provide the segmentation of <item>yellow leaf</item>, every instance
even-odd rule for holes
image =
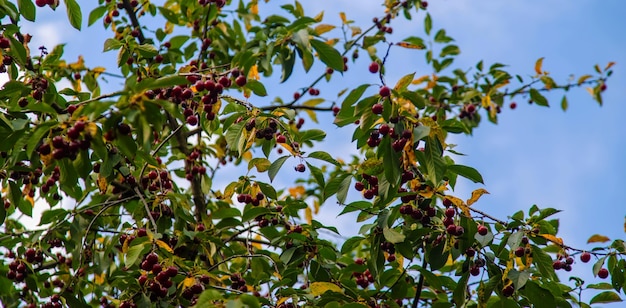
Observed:
[[[282,280],[282,275],[280,273],[276,272],[274,272],[273,275],[274,276],[280,280]]]
[[[340,12],[339,14],[343,24],[346,24],[347,22],[346,16],[344,12]]]
[[[95,277],[95,281],[94,281],[96,285],[102,285],[104,282],[104,274],[95,274],[94,279]]]
[[[429,80],[427,86],[424,88],[427,90],[429,90],[435,87],[437,83],[438,78],[437,76],[433,74],[432,77],[433,78]]]
[[[313,203],[313,212],[314,214],[318,214],[319,213],[320,205],[318,199],[315,199]]]
[[[31,195],[26,194],[25,198],[27,202],[28,201],[31,205],[33,208],[34,206],[34,201],[33,197],[29,196]]]
[[[547,234],[540,234],[540,236],[551,242],[560,246],[563,246],[563,242],[562,238],[557,237],[553,235]]]
[[[321,25],[317,25],[314,30],[317,35],[321,35],[330,31],[334,29],[335,27],[334,25],[326,24],[319,24]]]
[[[412,84],[419,84],[425,81],[429,81],[430,76],[426,75],[425,75],[423,76],[422,76],[412,81]]]
[[[86,133],[93,137],[94,136],[97,134],[98,130],[98,126],[93,122],[88,122],[85,128]]]
[[[537,60],[535,64],[535,72],[538,74],[536,75],[541,75],[542,73],[542,65],[544,58],[545,57],[542,57]]]
[[[491,98],[488,94],[481,99],[482,107],[485,108],[490,107],[491,103]]]
[[[461,210],[466,217],[470,217],[471,215],[469,208],[464,202],[462,199],[452,196],[449,195],[444,198],[452,202],[453,205],[461,209]]]
[[[594,89],[590,87],[587,87],[586,89],[589,94],[593,96],[595,96]]]
[[[426,186],[426,188],[422,190],[419,190],[418,193],[421,196],[425,198],[430,198],[434,195],[434,191],[430,186]]]
[[[299,186],[289,188],[288,190],[290,195],[294,198],[301,198],[305,193],[305,189],[303,186],[299,185]]]
[[[129,247],[129,239],[127,238],[122,245],[122,251],[125,255],[128,251]]]
[[[602,243],[610,241],[610,238],[607,237],[602,235],[596,234],[595,234],[588,239],[587,243],[594,243],[598,242]]]
[[[583,84],[586,80],[592,77],[591,75],[584,75],[580,77],[579,78],[577,84],[578,82],[578,86],[579,85]]]
[[[164,249],[170,253],[171,253],[175,252],[170,247],[168,244],[161,240],[156,240],[156,244],[160,247]]]
[[[278,307],[279,306],[285,302],[289,299],[291,298],[289,297],[281,297],[276,303],[276,307]]]
[[[489,194],[489,192],[482,188],[480,188],[473,191],[472,194],[471,198],[467,200],[467,205],[470,206],[478,200],[481,196],[485,194]]]
[[[362,33],[362,31],[360,27],[353,27],[355,26],[349,28],[351,28],[351,33],[352,37],[356,36]]]
[[[305,218],[308,224],[312,224],[312,222],[313,216],[312,211],[310,207],[307,207],[305,210]]]
[[[99,174],[98,175],[98,189],[100,190],[100,194],[103,194],[107,192],[107,187],[110,185],[107,183],[107,179]]]
[[[182,281],[183,288],[188,288],[194,285],[196,282],[195,278],[191,277],[187,277]]]
[[[75,70],[81,70],[85,68],[84,63],[84,59],[82,55],[79,55],[77,62],[71,63],[68,65],[70,69]]]
[[[248,72],[248,78],[251,79],[260,80],[260,76],[258,72],[258,68],[257,65],[253,65]]]
[[[412,49],[416,49],[420,50],[425,48],[425,46],[423,45],[418,45],[405,42],[400,42],[395,44],[397,45],[404,48]]]
[[[285,143],[280,143],[280,145],[286,149],[286,150],[292,154],[292,155],[297,156],[298,154],[289,144]]]
[[[248,162],[252,159],[252,155],[250,151],[246,151],[242,156],[243,159],[247,162]]]
[[[609,62],[605,68],[605,71],[611,68],[615,63],[616,62]]]
[[[328,291],[336,292],[339,293],[343,294],[344,291],[340,287],[335,284],[328,282],[314,282],[310,284],[310,286],[311,294],[314,296],[318,296]]]
[[[258,5],[257,1],[252,1],[250,11],[252,14],[257,15],[259,14]]]
[[[104,67],[98,66],[93,68],[90,70],[96,74],[96,77],[97,75],[102,73],[106,71],[106,68]]]
[[[321,11],[319,14],[314,17],[314,20],[317,22],[321,22],[323,19],[324,15],[324,11]],[[266,0],[267,3],[270,0]]]
[[[454,260],[452,254],[449,254],[448,258],[446,262],[446,266],[452,266],[454,264]]]
[[[314,123],[319,123],[317,117],[317,113],[315,111],[307,109],[304,110]]]
[[[251,243],[252,246],[258,249],[262,249],[262,245],[261,244],[257,242],[255,242]],[[262,239],[260,235],[258,234],[256,234],[255,237],[256,240],[260,240]]]
[[[174,28],[174,24],[173,24],[168,21],[169,22],[166,22],[164,31],[166,34],[170,34],[172,33]]]

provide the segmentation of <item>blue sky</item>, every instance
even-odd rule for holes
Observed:
[[[458,150],[468,155],[457,160],[478,169],[483,175],[489,195],[483,197],[476,207],[502,219],[519,210],[527,210],[532,204],[560,209],[560,234],[568,245],[588,250],[587,237],[598,232],[613,239],[624,238],[624,193],[626,165],[626,139],[622,125],[626,112],[626,72],[626,38],[624,34],[626,2],[619,0],[594,1],[590,0],[501,1],[497,0],[429,0],[429,12],[433,15],[434,29],[445,28],[463,51],[455,62],[455,67],[468,68],[483,58],[486,63],[500,62],[508,64],[510,72],[529,76],[534,74],[533,65],[538,58],[545,57],[544,68],[558,81],[565,81],[570,74],[592,73],[594,64],[606,65],[609,61],[617,62],[608,84],[603,107],[599,107],[583,89],[573,89],[568,93],[569,109],[566,113],[558,107],[562,92],[549,96],[553,107],[547,108],[527,104],[519,98],[517,110],[502,109],[498,126],[485,122],[469,137],[453,137]],[[88,66],[104,65],[114,70],[115,53],[102,54],[102,41],[110,35],[98,24],[79,32],[70,27],[61,8],[54,13],[47,9],[38,9],[38,22],[26,26],[26,31],[34,35],[31,51],[41,44],[50,48],[59,43],[67,43],[66,52],[70,61],[82,53]],[[325,1],[302,1],[307,13],[313,14],[326,9],[325,22],[338,23],[337,11],[344,11],[359,24],[365,25],[382,11],[377,0],[358,1],[346,1]],[[415,71],[418,75],[429,74],[421,51],[393,49],[385,78],[392,84],[401,76]],[[352,64],[344,79],[321,85],[322,95],[332,99],[342,87],[377,82],[376,77],[367,73],[366,53],[361,53],[360,61]],[[330,128],[331,141],[319,147],[344,158],[354,151],[355,145],[344,143],[347,131]],[[336,218],[339,208],[327,207],[318,219],[339,224],[341,230],[348,234],[355,232],[349,216]],[[410,35],[423,36],[421,18],[417,16],[415,24],[395,25],[392,39],[398,41]],[[288,98],[296,88],[308,85],[306,76],[297,78],[282,86]],[[574,272],[590,282],[600,281],[591,276],[591,265],[576,264]],[[461,181],[457,186],[456,196],[467,197],[477,186]],[[279,174],[278,185],[288,183],[291,173],[285,169]],[[268,4],[261,4],[261,13],[270,6],[289,2],[273,0]],[[113,79],[104,89],[114,90],[121,81]],[[90,9],[85,1],[82,13],[86,21]],[[270,88],[270,99],[278,94]]]

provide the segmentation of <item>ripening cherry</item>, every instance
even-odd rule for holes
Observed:
[[[377,73],[378,73],[379,69],[379,64],[376,62],[372,62],[369,66],[369,71],[374,74]]]
[[[487,235],[488,233],[488,228],[483,225],[480,225],[477,229],[478,234],[482,235],[483,236]]]
[[[598,272],[598,277],[601,277],[599,278],[604,279],[608,277],[609,273],[607,269],[605,268],[601,268]]]
[[[583,252],[580,257],[580,260],[584,263],[585,263],[589,262],[591,258],[591,254],[588,252]]]
[[[391,93],[389,88],[386,86],[382,86],[379,91],[379,95],[383,97],[387,97],[390,96]]]

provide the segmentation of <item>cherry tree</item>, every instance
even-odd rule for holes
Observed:
[[[502,219],[471,206],[488,193],[486,186],[464,197],[454,192],[458,181],[484,182],[477,169],[454,162],[460,154],[448,140],[453,134],[471,134],[483,120],[497,123],[499,112],[516,108],[518,100],[548,107],[546,92],[589,91],[599,104],[614,63],[595,66],[590,74],[563,81],[555,80],[544,69],[540,58],[528,78],[506,71],[504,64],[479,61],[471,70],[453,66],[461,49],[444,29],[434,29],[426,0],[381,1],[380,13],[367,24],[357,24],[346,11],[339,14],[341,23],[331,24],[322,12],[306,12],[298,1],[280,6],[271,1],[184,0],[180,1],[102,0],[87,14],[76,0],[0,1],[2,72],[9,78],[0,91],[0,130],[1,248],[0,298],[5,307],[171,307],[453,307],[569,307],[621,301],[619,294],[626,285],[625,242],[596,236],[589,240],[600,245],[589,252],[573,247],[558,235],[557,209],[533,207]],[[88,44],[101,44],[104,53],[116,54],[116,62],[87,66],[85,59],[66,59],[64,46],[31,46],[31,34],[22,32],[23,21],[35,21],[42,10],[52,10],[79,31],[83,25],[108,29],[109,37],[95,38]],[[408,49],[430,69],[425,75],[405,71],[398,80],[389,80],[386,65],[397,49]],[[335,204],[353,218],[358,235],[343,239],[324,236],[339,233],[335,224],[316,220],[317,212]],[[351,133],[340,136],[359,153],[346,158],[319,149],[330,130],[339,127]],[[585,264],[593,259],[588,269],[608,283],[585,284],[577,277],[562,282],[556,272],[571,272],[575,257]],[[375,75],[378,82],[349,86],[337,94],[319,91],[324,82],[341,83],[362,73]],[[408,24],[420,29],[420,36],[400,37],[393,34],[395,24]],[[36,211],[42,211],[38,226],[28,226],[19,219]],[[305,83],[291,89],[279,85],[296,79]],[[580,299],[583,292],[594,295],[588,303]],[[117,90],[102,91],[117,84]]]

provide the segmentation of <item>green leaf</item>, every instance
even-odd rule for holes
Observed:
[[[524,294],[528,297],[529,301],[533,303],[533,307],[542,308],[542,307],[549,308],[557,307],[555,301],[555,299],[551,292],[543,288],[533,281],[528,281],[523,291]]]
[[[28,60],[27,59],[27,54],[26,49],[25,49],[23,44],[14,38],[12,37],[7,37],[10,41],[10,50],[11,54],[14,58],[17,63],[23,66],[25,66]]]
[[[213,305],[215,300],[223,299],[224,293],[219,291],[215,289],[207,288],[209,289],[204,290],[198,298],[198,299],[193,307],[209,307]]]
[[[248,170],[250,170],[255,167],[256,167],[257,171],[261,173],[267,171],[271,165],[271,163],[268,159],[264,158],[254,158],[249,162],[248,166]]]
[[[469,279],[469,272],[466,272],[459,280],[454,290],[453,295],[453,300],[457,308],[458,307],[465,307],[466,295],[467,284]]]
[[[139,256],[143,255],[150,249],[150,245],[146,245],[149,243],[145,242],[140,244],[132,246],[129,248],[127,253],[126,254],[126,260],[125,265],[128,266],[135,264],[135,263],[139,257]]]
[[[214,219],[221,219],[228,218],[237,217],[241,216],[241,212],[237,208],[229,207],[223,207],[211,213],[211,218]]]
[[[103,52],[106,52],[112,50],[116,50],[122,47],[123,45],[119,40],[111,38],[109,38],[105,40],[104,45]]]
[[[36,9],[32,1],[33,0],[18,0],[18,5],[20,13],[24,18],[30,21],[35,21],[36,13]]]
[[[394,90],[400,92],[407,90],[407,87],[410,85],[414,78],[415,74],[415,72],[408,74],[399,79],[395,86],[394,85]]]
[[[568,101],[566,96],[564,95],[561,101],[561,107],[563,111],[566,111],[568,108]]]
[[[81,30],[82,17],[82,13],[80,7],[77,2],[76,0],[65,0],[65,4],[67,9],[67,13],[70,23],[75,29],[80,30]]]
[[[534,89],[530,89],[530,94],[531,100],[537,104],[537,105],[549,107],[548,101],[547,100],[538,90]]]
[[[108,8],[105,6],[99,6],[92,10],[89,15],[88,20],[88,26],[90,26],[105,15],[108,11]]]
[[[462,165],[450,165],[446,168],[451,171],[474,182],[475,183],[480,183],[484,184],[484,182],[482,177],[480,173],[475,169],[471,167]]]
[[[344,204],[347,197],[347,194],[350,187],[352,177],[349,176],[344,178],[342,182],[341,182],[337,191],[337,199],[339,203],[340,204]]]
[[[383,234],[386,240],[389,242],[394,244],[403,242],[404,241],[406,236],[403,234],[399,232],[394,229],[390,228],[386,225],[383,229]]]
[[[441,158],[442,154],[442,150],[440,145],[437,139],[430,137],[428,137],[426,141],[426,145],[424,153],[424,158],[426,162],[426,166],[428,179],[432,182],[433,185],[438,185],[439,181],[442,179],[445,167],[443,159]]]
[[[53,209],[44,211],[41,215],[39,226],[41,226],[49,223],[55,221],[61,221],[67,216],[68,212],[67,210],[58,208],[59,209]]]
[[[139,84],[136,90],[144,90],[162,88],[166,88],[178,85],[182,85],[188,83],[187,79],[183,76],[177,75],[168,75],[170,76],[161,77],[155,80],[150,80],[146,79],[147,83],[146,84],[142,83]]]
[[[260,82],[254,79],[249,79],[246,84],[246,88],[249,88],[256,95],[262,97],[267,96],[267,91],[264,85]]]
[[[290,156],[286,155],[279,158],[274,161],[270,166],[268,170],[268,175],[270,179],[271,183],[275,177],[282,166],[286,160]]]
[[[454,45],[449,45],[445,47],[444,47],[441,52],[440,55],[441,58],[451,55],[456,55],[460,54],[460,49],[458,46]]]
[[[531,245],[533,257],[533,262],[539,271],[542,275],[544,277],[551,279],[557,279],[557,277],[552,266],[553,261],[551,257],[540,248],[534,245]]]
[[[606,291],[599,294],[598,294],[591,299],[590,304],[604,303],[621,302],[623,301],[618,294],[612,291]]]
[[[343,210],[342,211],[338,216],[351,212],[367,209],[368,209],[372,207],[372,203],[367,201],[356,201],[345,205]]]
[[[358,237],[352,237],[346,240],[342,246],[341,251],[342,255],[352,251],[360,245],[361,243],[365,238],[356,236]]]
[[[143,45],[136,46],[136,49],[141,56],[145,58],[151,58],[157,55],[158,53],[156,47],[150,44],[141,44]]]
[[[49,121],[40,124],[36,126],[35,130],[29,138],[27,145],[26,152],[27,156],[30,156],[41,140],[50,130],[54,126],[58,123],[55,121]]]
[[[339,72],[343,72],[344,66],[343,58],[339,52],[334,48],[326,43],[319,40],[311,40],[310,42],[312,47],[316,50],[321,61],[334,70]]]
[[[324,188],[324,199],[326,199],[338,192],[338,191],[343,184],[345,179],[350,176],[352,175],[345,173],[330,179]]]
[[[587,288],[590,289],[607,290],[609,290],[613,288],[611,284],[602,282],[601,283],[591,284],[587,285]]]
[[[277,199],[277,193],[273,186],[269,184],[261,182],[256,182],[259,187],[261,191],[266,196],[271,199]]]
[[[427,13],[427,14],[424,21],[424,29],[426,34],[429,35],[432,29],[432,21],[431,17],[429,13]]]
[[[316,152],[312,152],[306,157],[311,158],[322,160],[337,166],[340,166],[340,163],[333,158],[332,157],[331,155],[326,152],[322,151],[314,151]]]
[[[260,215],[264,215],[269,213],[271,212],[268,208],[262,207],[246,207],[244,210],[242,217],[242,222],[246,222],[255,218]]]
[[[514,269],[511,269],[508,274],[507,277],[508,278],[512,281],[516,289],[517,290],[518,290],[525,286],[530,277],[530,272],[526,270],[520,272]]]

